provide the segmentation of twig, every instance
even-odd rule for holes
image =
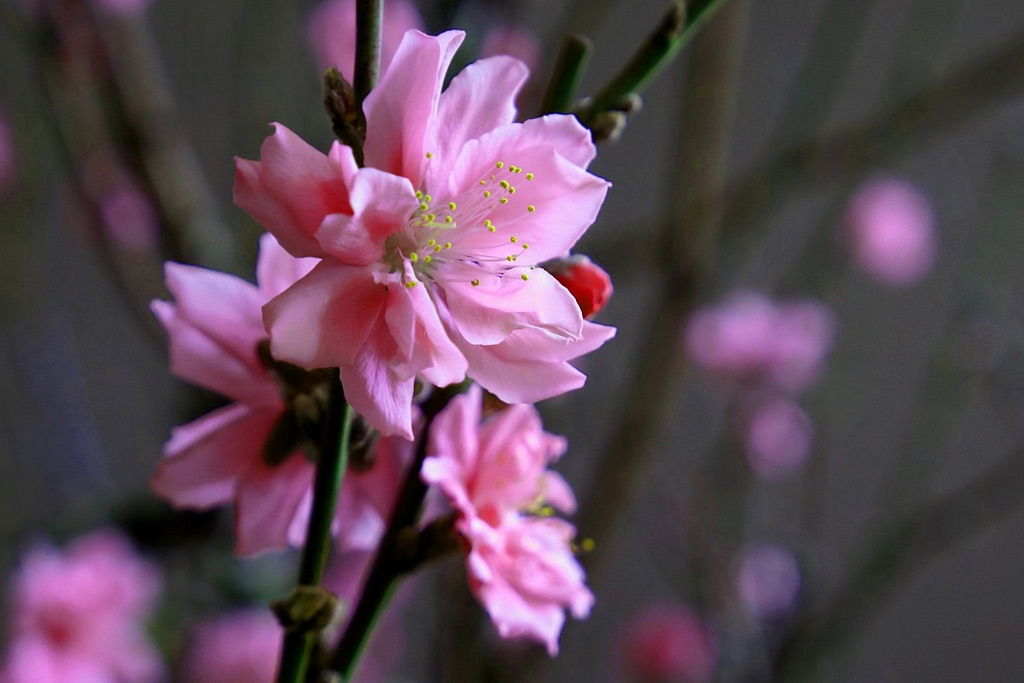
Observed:
[[[325,427],[325,437],[320,446],[313,489],[313,497],[308,528],[301,558],[298,581],[299,586],[319,587],[331,547],[331,527],[334,519],[337,500],[347,463],[353,412],[345,399],[340,381],[335,374],[331,384],[330,410]],[[285,632],[282,655],[277,679],[278,683],[301,683],[305,678],[311,653],[317,637],[317,630],[299,628]]]
[[[357,24],[356,31],[356,52],[354,66],[353,84],[357,105],[361,108],[362,102],[376,85],[379,77],[380,64],[383,0],[357,0],[356,13]]]
[[[592,42],[584,36],[571,34],[564,39],[541,105],[540,114],[568,112],[593,47]]]

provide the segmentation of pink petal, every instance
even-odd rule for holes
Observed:
[[[463,355],[449,337],[440,320],[436,306],[427,292],[427,287],[418,285],[410,288],[396,285],[389,288],[389,294],[385,317],[398,351],[392,362],[392,370],[397,377],[405,378],[421,374],[428,381],[437,386],[446,386],[464,379],[468,365]],[[411,265],[405,262],[407,281],[414,281],[414,275]]]
[[[374,283],[368,269],[323,261],[290,288],[264,306],[264,320],[271,333],[271,346],[274,357],[307,368],[343,366],[352,363],[366,343],[371,330],[380,316],[387,294],[387,288]]]
[[[295,453],[276,467],[268,467],[259,459],[255,460],[238,481],[235,506],[236,555],[247,556],[271,550],[283,549],[288,546],[288,531],[295,518],[301,502],[312,485],[314,474],[314,467],[301,453]]]
[[[259,254],[257,264],[257,279],[261,297],[266,301],[278,295],[310,271],[317,263],[317,259],[307,258],[297,258],[288,253],[271,234],[266,233],[260,237],[259,246]]]
[[[446,180],[464,144],[514,120],[516,113],[515,100],[529,74],[523,63],[508,56],[498,56],[473,62],[456,75],[439,99],[436,132],[438,159],[428,166],[428,187],[444,186],[432,179]]]
[[[570,365],[567,361],[594,350],[614,335],[614,328],[598,325],[584,321],[582,342],[567,342],[556,340],[538,330],[521,330],[513,333],[503,343],[492,346],[475,346],[456,340],[469,362],[469,375],[506,403],[531,403],[562,394],[580,387],[585,383],[585,375]]]
[[[386,238],[402,228],[420,204],[408,179],[371,168],[363,168],[355,175],[352,184],[351,200],[354,216],[338,214],[326,217],[316,234],[316,238],[327,252],[342,262],[353,265],[367,265],[382,259]]]
[[[466,392],[453,398],[445,408],[434,419],[429,434],[428,456],[453,460],[460,464],[460,469],[469,472],[475,470],[478,450],[478,427],[481,417],[481,401],[482,391],[478,385],[471,385]]]
[[[521,173],[505,173],[504,177],[517,190],[505,204],[494,204],[487,216],[497,228],[496,234],[481,230],[459,239],[463,250],[486,250],[498,236],[506,243],[513,235],[531,248],[520,256],[520,262],[532,265],[565,254],[594,221],[609,187],[608,182],[584,170],[584,166],[593,156],[594,148],[587,131],[573,116],[549,115],[542,118],[500,127],[478,139],[466,142],[454,166],[446,188],[434,190],[440,195],[456,197],[457,204],[468,206],[479,202],[480,181],[499,173],[498,161],[506,172],[514,165],[523,169]]]
[[[255,408],[238,403],[222,408],[183,426],[173,429],[171,438],[164,447],[164,454],[150,483],[152,489],[177,507],[206,508],[227,502],[234,496],[238,478],[259,459],[263,444],[274,421],[280,414],[280,408],[269,407]]]
[[[364,417],[384,436],[398,435],[409,440],[413,439],[411,406],[414,381],[413,377],[403,378],[395,375],[388,360],[396,354],[395,342],[382,319],[371,333],[365,346],[356,357],[353,363],[341,366],[340,371],[346,398],[358,414]]]
[[[583,320],[579,307],[570,293],[548,273],[541,269],[518,268],[509,270],[501,276],[494,275],[470,279],[469,275],[477,275],[478,271],[466,268],[468,274],[459,278],[454,267],[444,269],[444,277],[451,280],[444,284],[446,300],[453,324],[461,337],[473,345],[492,345],[502,342],[514,331],[525,328],[542,330],[553,336],[573,340],[580,339]]]
[[[312,235],[327,215],[334,213],[351,213],[346,182],[356,169],[354,160],[349,149],[336,144],[330,159],[282,125],[273,123],[275,132],[263,142],[259,163],[236,159],[234,202],[275,236],[286,250],[296,256],[323,256],[323,251]]]
[[[431,136],[436,118],[438,102],[445,73],[454,54],[464,37],[462,31],[448,31],[436,37],[428,36],[418,31],[408,31],[405,36],[389,68],[363,104],[367,122],[367,134],[364,150],[365,165],[408,178],[414,187],[419,187],[427,160],[426,154],[433,143]]]

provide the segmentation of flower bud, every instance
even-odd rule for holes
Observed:
[[[598,314],[604,307],[613,293],[613,287],[609,275],[599,266],[593,263],[586,255],[572,255],[561,259],[557,259],[544,263],[543,267],[555,277],[575,298],[581,310],[583,317],[589,319]]]

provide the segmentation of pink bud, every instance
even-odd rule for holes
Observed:
[[[609,274],[599,266],[595,264],[586,256],[577,254],[553,261],[547,262],[544,266],[575,298],[581,310],[583,317],[589,319],[597,315],[605,306],[613,293],[613,287]]]
[[[861,186],[850,199],[846,219],[851,252],[855,261],[868,275],[880,282],[895,286],[909,285],[923,278],[930,270],[936,257],[936,249],[933,211],[927,198],[914,186],[904,181],[892,179],[873,180]]]
[[[788,399],[778,398],[759,406],[750,417],[747,434],[747,456],[751,468],[767,480],[777,480],[794,471],[805,461],[810,452],[813,436],[813,426],[810,419],[796,403]]]
[[[6,196],[8,190],[12,185],[16,175],[16,161],[14,141],[9,126],[2,112],[0,112],[0,198]]]
[[[714,637],[708,626],[685,605],[667,602],[650,606],[635,614],[623,629],[621,642],[630,674],[644,681],[683,683],[697,683],[711,680],[715,667],[716,649]]]
[[[146,195],[129,184],[124,182],[123,186],[103,196],[98,202],[105,229],[110,238],[127,250],[134,252],[142,252],[155,248],[159,237],[160,224],[154,208]]]

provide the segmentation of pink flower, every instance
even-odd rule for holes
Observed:
[[[455,526],[471,546],[467,561],[471,589],[486,610],[503,638],[527,637],[546,644],[550,654],[555,655],[567,608],[577,619],[588,616],[594,597],[584,585],[584,575],[570,548],[576,529],[563,520],[547,517],[548,504],[567,513],[575,510],[575,498],[564,479],[546,468],[567,448],[564,439],[544,432],[537,411],[529,405],[513,405],[480,424],[482,391],[476,385],[465,394],[454,399],[432,424],[428,454],[421,471],[424,481],[438,486],[460,514]],[[542,517],[528,516],[528,511],[538,512]]]
[[[716,646],[712,631],[699,617],[682,604],[668,602],[650,606],[639,612],[623,627],[620,638],[629,672],[639,680],[666,683],[698,683],[712,680],[715,664]]]
[[[747,549],[743,556],[737,580],[737,589],[740,597],[753,614],[763,619],[777,617],[786,613],[792,608],[799,594],[801,585],[801,573],[798,562],[791,552],[778,546],[767,544],[758,544]]]
[[[352,82],[356,39],[356,25],[355,20],[356,0],[327,0],[318,5],[310,14],[306,26],[306,37],[322,69],[335,65],[348,81]],[[416,7],[407,0],[389,0],[383,5],[382,26],[381,61],[380,67],[382,72],[387,69],[406,31],[422,28],[422,20]]]
[[[688,324],[685,337],[688,350],[693,361],[707,372],[741,383],[766,383],[770,386],[793,393],[805,390],[817,380],[834,339],[836,325],[833,314],[822,304],[810,301],[777,304],[761,294],[743,291],[735,293],[719,306],[697,310]]]
[[[552,274],[556,280],[568,289],[579,305],[584,318],[589,319],[601,312],[614,292],[610,277],[601,267],[595,264],[586,256],[577,254],[545,263],[543,267]]]
[[[189,639],[189,646],[183,667],[184,679],[192,683],[274,683],[281,645],[283,630],[271,612],[263,607],[229,613],[199,625],[193,629]]]
[[[351,149],[335,143],[326,157],[279,124],[262,146],[260,162],[236,160],[235,202],[275,235],[292,255],[321,257],[320,265],[263,308],[274,356],[303,367],[339,367],[346,394],[355,409],[383,433],[412,438],[411,401],[416,376],[438,387],[461,381],[467,373],[507,403],[532,402],[580,387],[586,377],[567,362],[601,345],[615,330],[585,322],[572,294],[536,264],[566,253],[595,219],[609,184],[584,169],[596,153],[588,132],[573,116],[553,115],[514,124],[514,97],[528,74],[521,63],[505,56],[485,59],[466,67],[442,94],[443,75],[464,34],[452,31],[435,38],[410,30],[378,86],[366,100],[367,137],[364,149],[366,168],[357,168]]]
[[[752,469],[767,480],[777,480],[796,470],[807,458],[810,453],[813,437],[813,426],[810,419],[798,404],[787,398],[776,398],[757,406],[749,418],[746,441],[748,461]]]
[[[100,531],[79,539],[63,553],[49,546],[38,547],[26,556],[14,579],[11,598],[12,638],[0,680],[10,683],[143,683],[162,679],[162,666],[159,656],[145,636],[141,622],[148,616],[160,591],[160,578],[155,568],[137,556],[127,540],[116,532]]]
[[[246,555],[303,543],[312,497],[311,488],[315,467],[297,450],[272,463],[263,456],[264,445],[276,424],[288,417],[279,381],[261,360],[256,347],[266,339],[260,306],[311,270],[313,259],[293,259],[267,234],[261,239],[257,286],[230,275],[169,262],[166,268],[167,285],[177,302],[154,301],[151,306],[170,336],[171,371],[183,379],[231,398],[236,402],[173,430],[151,484],[155,491],[178,507],[204,509],[229,503],[234,504],[238,554]],[[410,454],[407,443],[384,439],[378,443],[377,463],[367,473],[351,472],[345,477],[336,517],[342,548],[369,548],[377,543],[398,482],[395,471]]]
[[[859,188],[850,200],[846,220],[852,254],[857,263],[866,273],[879,282],[895,286],[909,285],[922,279],[930,270],[935,260],[937,252],[933,213],[928,199],[911,184],[900,180],[884,179],[868,182]]]

